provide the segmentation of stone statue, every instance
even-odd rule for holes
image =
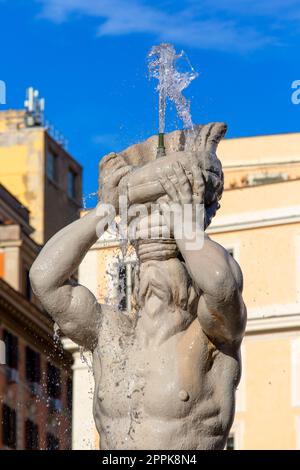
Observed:
[[[134,288],[137,309],[131,314],[123,313],[113,306],[100,305],[88,288],[69,280],[89,249],[97,240],[97,225],[104,222],[96,208],[55,235],[45,246],[31,268],[30,275],[32,286],[35,294],[66,336],[92,351],[95,382],[94,407],[94,418],[101,440],[101,449],[224,449],[234,415],[235,391],[241,375],[240,347],[246,325],[246,311],[242,298],[242,273],[237,263],[225,249],[204,234],[203,247],[198,250],[190,250],[188,242],[178,231],[170,214],[186,205],[203,204],[205,209],[205,229],[218,208],[223,188],[223,175],[221,165],[216,155],[216,147],[226,130],[225,125],[215,123],[197,127],[193,134],[181,131],[168,140],[166,157],[155,159],[155,151],[139,154],[138,148],[123,154],[110,154],[101,161],[101,196],[99,205],[111,203],[118,211],[118,195],[127,193],[130,204],[157,201],[159,209],[153,223],[161,236],[147,238],[144,232],[145,218],[138,220],[134,244],[139,260],[139,267]],[[193,219],[195,211],[190,212],[194,234],[203,229]]]

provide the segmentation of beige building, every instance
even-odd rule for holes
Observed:
[[[211,237],[228,249],[241,265],[244,275],[244,296],[248,311],[248,321],[246,335],[242,348],[243,364],[243,375],[237,394],[236,414],[228,445],[236,449],[300,449],[300,133],[231,139],[227,139],[220,143],[218,154],[222,162],[225,176],[225,189],[219,212],[208,230]],[[87,254],[80,267],[79,274],[80,282],[90,288],[101,302],[111,301],[118,296],[119,276],[127,285],[127,295],[120,306],[125,309],[130,305],[131,283],[131,273],[130,264],[135,262],[134,253],[127,259],[124,268],[115,261],[120,254],[117,241],[107,233]],[[97,441],[92,423],[92,393],[86,391],[83,385],[87,379],[92,380],[91,375],[79,358],[79,353],[75,352],[74,380],[79,386],[75,390],[73,414],[74,418],[73,441],[74,448],[94,448]],[[85,441],[81,439],[81,424],[84,417],[88,417]]]

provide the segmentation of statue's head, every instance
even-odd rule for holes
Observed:
[[[190,276],[184,263],[177,258],[173,257],[162,261],[150,260],[145,262],[140,265],[138,274],[135,279],[134,292],[135,301],[139,309],[144,309],[150,315],[161,314],[167,309],[175,310],[178,309],[178,312],[187,312],[188,316],[196,316],[197,301],[198,297]]]

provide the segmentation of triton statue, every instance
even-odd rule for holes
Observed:
[[[144,232],[145,219],[138,220],[134,245],[140,263],[134,288],[136,308],[133,313],[127,314],[112,306],[99,304],[89,289],[69,279],[87,252],[97,240],[97,226],[103,222],[103,217],[96,208],[55,235],[45,246],[31,268],[30,276],[34,292],[65,335],[77,343],[92,351],[95,383],[94,406],[94,419],[99,432],[102,449],[224,449],[234,415],[235,393],[241,374],[240,347],[246,325],[246,311],[242,298],[242,273],[237,263],[226,250],[203,233],[203,228],[192,220],[194,236],[202,230],[203,246],[197,250],[189,248],[189,241],[178,230],[170,213],[186,205],[204,204],[206,229],[217,210],[223,189],[223,176],[221,164],[216,155],[216,147],[226,131],[226,126],[220,122],[196,127],[194,131],[182,131],[166,135],[166,156],[156,159],[155,149],[151,150],[151,141],[140,144],[121,154],[110,154],[101,161],[101,195],[98,209],[104,204],[112,204],[118,211],[118,196],[125,191],[130,204],[156,202],[160,203],[158,217],[153,219],[160,237],[148,239]]]

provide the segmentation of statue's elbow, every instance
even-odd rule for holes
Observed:
[[[36,260],[31,267],[30,271],[29,272],[29,276],[31,287],[34,293],[37,297],[41,297],[42,296],[46,286],[45,287],[45,282],[43,274],[43,270],[41,268],[39,264]]]

